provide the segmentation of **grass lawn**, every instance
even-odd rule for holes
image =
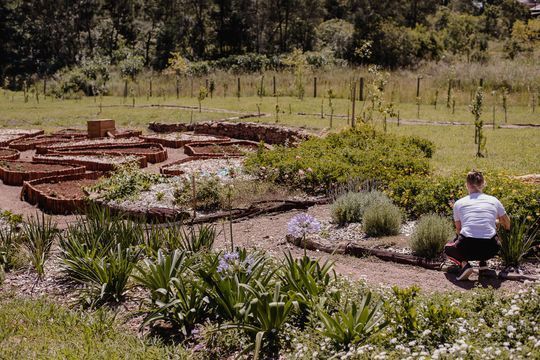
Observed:
[[[180,346],[166,346],[160,343],[150,344],[125,330],[119,329],[116,322],[111,314],[105,311],[89,312],[80,312],[60,306],[46,300],[28,300],[16,299],[4,294],[0,298],[0,359],[129,359],[162,359],[167,358],[188,359],[187,352]]]
[[[7,93],[0,97],[0,126],[11,127],[36,127],[50,130],[60,127],[84,126],[87,119],[96,118],[111,118],[116,120],[120,126],[145,128],[148,123],[153,121],[166,122],[190,122],[193,116],[193,121],[212,120],[235,116],[225,110],[255,113],[260,112],[273,114],[260,120],[275,123],[276,101],[279,105],[278,123],[296,126],[302,126],[313,129],[321,129],[329,126],[329,116],[321,117],[321,104],[325,114],[329,113],[328,99],[306,97],[303,101],[292,97],[273,98],[243,97],[239,99],[234,97],[217,97],[205,99],[202,104],[203,112],[171,107],[152,107],[148,105],[172,105],[199,106],[196,98],[170,98],[156,97],[152,98],[140,97],[135,99],[136,107],[131,106],[132,99],[128,97],[126,105],[121,97],[104,97],[102,110],[100,114],[99,99],[85,98],[78,100],[65,100],[41,99],[39,105],[33,97],[25,104],[22,93]],[[540,163],[537,158],[540,151],[540,129],[485,129],[487,140],[487,157],[482,159],[475,158],[474,131],[472,127],[464,126],[437,126],[403,125],[399,127],[391,123],[388,130],[399,134],[415,135],[430,139],[436,143],[437,149],[433,159],[435,173],[445,174],[475,168],[502,171],[514,174],[540,173]],[[441,102],[436,109],[431,105],[422,105],[420,115],[421,120],[472,122],[472,116],[466,106],[457,107],[455,116]],[[540,114],[531,112],[531,108],[514,106],[509,109],[509,123],[533,123],[540,124]],[[402,119],[417,119],[416,104],[403,103],[396,106]],[[342,99],[334,99],[334,114],[346,114],[350,101]],[[347,126],[347,118],[337,117],[333,119],[333,129],[338,130]],[[483,116],[485,122],[491,122],[491,110],[488,99]],[[503,122],[502,109],[497,109],[497,123]],[[357,114],[362,112],[362,103],[357,102]],[[222,109],[223,111],[205,111],[203,108]],[[312,115],[297,115],[303,113]]]

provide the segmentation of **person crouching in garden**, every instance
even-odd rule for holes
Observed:
[[[466,185],[469,195],[456,201],[453,208],[453,214],[457,235],[456,239],[445,246],[444,252],[450,260],[460,266],[457,280],[467,280],[474,271],[469,261],[479,261],[479,271],[488,270],[486,261],[499,253],[500,245],[497,234],[497,223],[510,230],[510,219],[500,201],[495,197],[482,193],[486,184],[482,172],[472,171],[467,174]]]

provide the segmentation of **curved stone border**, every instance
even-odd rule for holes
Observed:
[[[153,163],[158,163],[163,162],[167,160],[168,156],[167,150],[163,148],[162,144],[150,143],[141,143],[139,144],[133,144],[130,146],[123,146],[109,147],[103,148],[99,147],[94,149],[78,150],[67,149],[61,150],[48,151],[47,155],[48,154],[68,155],[87,155],[94,154],[98,155],[100,154],[125,155],[129,155],[144,156],[148,162]],[[159,149],[157,151],[149,153],[147,152],[137,152],[136,150],[128,152],[115,151],[115,149],[120,148],[149,148],[152,147],[156,147]]]
[[[83,166],[89,171],[107,172],[115,170],[119,164],[118,162],[109,162],[109,163],[93,161],[89,159],[65,159],[67,155],[57,154],[48,154],[46,155],[36,155],[32,158],[35,161],[52,164],[69,164]],[[135,157],[139,167],[143,168],[147,166],[147,160],[145,156],[129,155]],[[114,153],[109,153],[105,155],[111,156],[126,157],[126,154]],[[91,153],[83,154],[81,151],[81,156],[87,155],[92,156],[100,155],[95,153]]]
[[[179,160],[160,167],[160,173],[164,175],[173,176],[178,176],[184,174],[184,172],[180,170],[173,170],[169,169],[169,167],[193,161],[197,161],[207,159],[216,159],[221,157],[209,156],[190,156],[190,157]]]
[[[65,146],[61,146],[52,148],[50,146],[51,144],[47,145],[39,146],[41,145],[36,146],[36,154],[46,154],[50,151],[76,150],[80,150],[82,151],[87,150],[104,149],[118,147],[131,147],[134,145],[142,144],[145,142],[141,139],[137,138],[133,138],[133,141],[129,142],[110,143],[94,144],[75,145],[67,143]],[[83,139],[77,139],[73,141],[80,141]]]
[[[217,143],[228,142],[232,140],[228,137],[224,136],[213,135],[207,135],[214,137],[214,139],[210,140],[199,141],[195,140],[171,140],[162,138],[158,136],[154,136],[151,134],[146,135],[142,135],[138,137],[148,142],[157,143],[161,144],[166,147],[173,148],[181,148],[190,143]],[[206,135],[208,134],[193,134],[196,135]]]
[[[33,205],[37,204],[40,209],[51,214],[64,214],[83,213],[86,202],[85,198],[77,199],[63,199],[51,197],[45,194],[35,187],[37,185],[49,183],[54,183],[85,179],[98,179],[102,174],[98,172],[88,172],[83,174],[69,175],[55,176],[24,182],[21,192],[21,199],[24,200]]]
[[[293,146],[300,142],[315,136],[302,129],[286,127],[286,126],[249,122],[213,121],[208,121],[191,124],[182,124],[184,123],[173,124],[149,123],[149,129],[158,133],[164,133],[178,131],[193,131],[196,133],[225,136],[236,139],[255,141],[263,141],[268,144],[277,144]]]
[[[138,137],[142,135],[142,131],[138,130],[130,129],[118,129],[113,132],[109,132],[108,135],[109,136],[113,138],[125,138]]]
[[[19,159],[20,155],[20,153],[18,150],[9,148],[0,148],[0,151],[7,151],[11,153],[12,154],[6,155],[0,155],[0,160],[15,160]]]
[[[189,156],[208,157],[239,157],[246,156],[243,154],[225,153],[210,153],[198,152],[197,149],[199,147],[214,145],[211,143],[201,143],[196,142],[184,145],[184,153]],[[240,140],[238,141],[233,141],[220,143],[216,143],[215,145],[224,147],[228,146],[241,145],[246,145],[252,147],[257,150],[260,144],[252,141]]]
[[[65,166],[66,168],[61,170],[39,171],[25,171],[6,169],[0,163],[0,177],[5,185],[18,186],[23,185],[23,182],[52,176],[79,174],[84,173],[86,169],[84,167],[71,164],[65,164],[57,163],[57,165]],[[14,163],[28,163],[30,162],[24,162],[16,160],[7,161],[5,162]],[[32,161],[31,163],[40,164],[47,164],[39,161]]]
[[[80,138],[84,138],[88,137],[88,132],[83,129],[79,129],[68,128],[60,130],[50,133],[51,136],[68,137]]]

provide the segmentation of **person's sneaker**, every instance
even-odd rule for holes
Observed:
[[[480,261],[479,263],[478,272],[479,276],[485,275],[489,273],[490,271],[489,267],[488,266],[486,261]]]
[[[457,280],[460,281],[468,280],[468,278],[472,275],[473,271],[474,271],[472,266],[468,263],[463,267],[462,267],[458,275],[457,276]]]

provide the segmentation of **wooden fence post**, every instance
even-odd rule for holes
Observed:
[[[276,96],[276,78],[274,74],[273,79],[273,96]]]
[[[314,77],[314,84],[313,97],[316,98],[317,96],[317,77]]]
[[[361,77],[360,80],[359,97],[359,101],[364,101],[364,77]]]
[[[237,97],[240,98],[241,96],[241,86],[240,77],[238,77],[237,80]]]
[[[351,124],[351,125],[354,129],[355,125],[356,127],[355,111],[356,90],[356,81],[353,82],[351,101],[352,101]]]

